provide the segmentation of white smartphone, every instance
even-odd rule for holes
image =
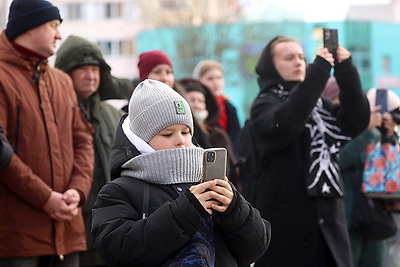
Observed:
[[[215,179],[225,179],[226,174],[227,158],[227,150],[224,148],[208,148],[210,149],[205,149],[203,157],[203,169],[202,180],[203,182]]]

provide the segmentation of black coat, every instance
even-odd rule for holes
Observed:
[[[226,111],[228,119],[228,127],[227,131],[231,141],[236,152],[237,148],[237,144],[239,136],[240,131],[241,129],[236,109],[229,100],[225,100],[226,107]]]
[[[160,185],[148,183],[131,177],[116,177],[119,170],[118,166],[127,159],[137,156],[140,152],[131,144],[123,134],[119,126],[114,142],[111,164],[114,180],[106,184],[100,192],[93,208],[93,221],[91,233],[95,246],[106,261],[113,266],[159,266],[173,256],[188,240],[191,235],[197,231],[204,220],[205,210],[201,211],[200,204],[191,193],[187,191],[191,184]],[[270,238],[270,226],[268,222],[262,219],[258,211],[253,208],[233,187],[235,196],[227,211],[223,213],[217,213],[213,214],[216,255],[216,266],[247,266],[261,256],[267,248]],[[144,195],[145,187],[149,188],[149,201]],[[143,212],[148,211],[148,217],[143,219]]]
[[[350,244],[346,226],[343,198],[335,197],[312,197],[308,195],[305,182],[308,171],[310,150],[310,131],[305,126],[329,76],[330,64],[318,56],[316,61],[308,67],[305,82],[287,85],[291,88],[287,99],[283,100],[271,91],[274,85],[262,87],[260,92],[253,104],[251,111],[251,117],[262,155],[261,173],[251,184],[251,202],[271,224],[274,230],[273,236],[269,248],[263,257],[257,262],[255,266],[277,266],[282,267],[297,266],[320,267],[319,260],[330,255],[323,255],[324,251],[330,251],[338,267],[348,267],[352,265]],[[341,105],[334,105],[329,101],[323,99],[323,107],[330,115],[337,119],[332,123],[347,136],[355,136],[367,127],[369,119],[369,106],[365,95],[362,91],[357,71],[349,59],[335,66],[335,76],[341,89],[340,95]]]

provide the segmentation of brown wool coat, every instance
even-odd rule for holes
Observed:
[[[37,89],[32,78],[37,60],[23,58],[14,48],[3,31],[0,36],[0,122],[3,126],[5,134],[16,152],[12,158],[9,167],[0,172],[0,258],[9,257],[25,257],[54,254],[63,255],[86,249],[85,232],[81,212],[70,222],[61,222],[53,220],[43,211],[42,207],[50,196],[51,191],[64,192],[70,188],[77,189],[82,195],[81,203],[82,205],[91,187],[93,167],[93,150],[91,126],[86,123],[77,104],[77,98],[73,88],[72,82],[68,75],[57,69],[49,67],[46,62],[39,62],[40,76]]]

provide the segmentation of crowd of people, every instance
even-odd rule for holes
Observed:
[[[389,240],[373,238],[353,227],[353,216],[357,207],[353,196],[360,190],[366,146],[375,142],[397,144],[396,126],[400,121],[400,100],[394,92],[388,90],[388,112],[379,112],[382,106],[376,106],[376,88],[364,93],[357,69],[352,60],[351,52],[339,44],[334,54],[323,47],[319,49],[313,62],[307,64],[302,46],[298,41],[286,36],[278,36],[269,41],[261,53],[255,69],[260,90],[251,107],[248,121],[254,144],[245,148],[256,152],[258,164],[244,163],[253,168],[250,179],[241,167],[241,147],[243,128],[240,124],[235,107],[225,94],[224,68],[220,62],[210,59],[201,60],[193,69],[192,76],[176,80],[172,61],[163,50],[151,50],[140,54],[138,64],[139,77],[136,82],[114,77],[98,46],[85,38],[73,35],[69,36],[56,51],[56,42],[62,38],[59,27],[63,20],[57,7],[45,0],[13,0],[9,8],[8,22],[0,37],[0,267],[146,266],[224,266],[393,267],[398,262],[390,249],[396,249],[400,241],[398,234]],[[227,150],[226,176],[209,181],[202,181],[204,150],[221,146]],[[129,98],[129,104],[121,109],[109,105],[106,99]],[[49,65],[48,58],[55,54],[55,67]]]

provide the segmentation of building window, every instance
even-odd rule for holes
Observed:
[[[361,62],[362,62],[361,65],[363,70],[369,70],[370,68],[370,59],[368,58],[363,58]]]
[[[67,18],[73,20],[77,20],[82,18],[82,5],[77,3],[73,3],[75,4],[68,4],[66,8],[67,9],[66,12],[67,13],[66,16]]]
[[[160,0],[160,6],[162,9],[169,10],[179,10],[186,9],[188,6],[188,1],[186,0]]]
[[[135,48],[133,40],[114,40],[112,41],[98,41],[97,43],[105,56],[111,56],[130,55],[134,55]]]
[[[123,14],[122,9],[123,11],[123,7],[122,3],[107,3],[105,9],[105,17],[108,18],[117,18],[122,17]]]
[[[121,41],[119,42],[120,48],[120,53],[118,54],[125,55],[134,55],[135,48],[134,43],[132,40],[127,40],[125,41]]]
[[[384,56],[382,59],[382,69],[384,73],[390,73],[390,57],[388,56]]]
[[[125,2],[124,4],[123,17],[126,19],[132,20],[139,19],[141,14],[139,4],[136,2]]]
[[[358,67],[360,72],[369,73],[370,73],[371,69],[370,52],[366,47],[362,48],[354,46],[349,46],[346,48],[350,51],[352,51],[352,55],[353,63]]]
[[[111,55],[112,53],[112,42],[108,41],[98,41],[98,44],[102,51],[105,56]]]

